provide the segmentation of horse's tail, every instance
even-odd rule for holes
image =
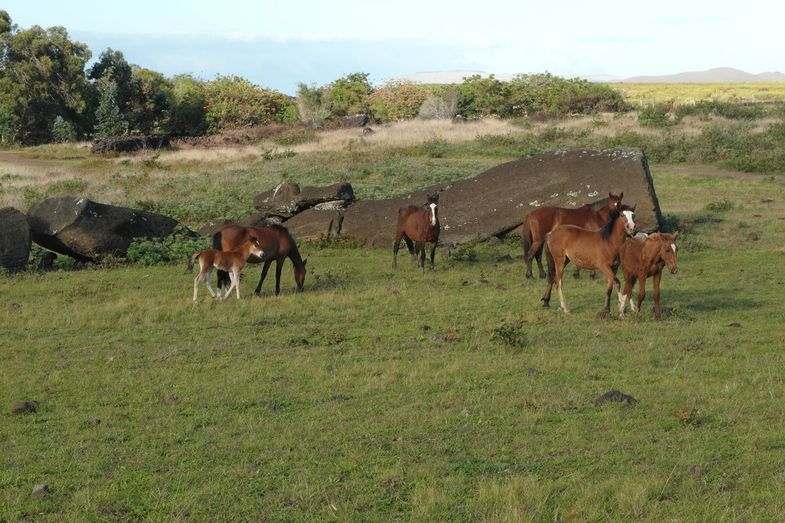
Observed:
[[[229,273],[222,270],[218,269],[216,270],[217,280],[217,285],[219,289],[230,284],[230,280]],[[221,250],[222,238],[222,231],[220,230],[213,234],[212,239],[212,248],[216,250]]]
[[[530,250],[532,243],[531,221],[529,213],[527,214],[523,221],[521,235],[523,240],[524,254],[525,259]]]
[[[547,268],[547,281],[552,284],[555,280],[555,260],[551,251],[549,247],[549,242],[550,232],[545,237],[542,247],[544,253],[546,258]]]
[[[188,260],[187,267],[187,272],[193,272],[193,269],[195,262],[198,258],[201,253],[201,251],[197,251],[190,256]]]

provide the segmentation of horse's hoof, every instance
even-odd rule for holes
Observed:
[[[597,317],[601,319],[605,319],[609,317],[610,315],[610,311],[606,309],[603,309],[597,313]]]

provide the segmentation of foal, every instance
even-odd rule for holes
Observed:
[[[613,212],[621,212],[623,192],[617,195],[610,193],[608,198],[604,199],[575,208],[568,208],[548,206],[536,208],[527,214],[522,225],[522,233],[524,248],[524,261],[526,265],[526,278],[532,278],[532,260],[536,259],[538,266],[540,279],[546,277],[542,262],[542,252],[547,233],[560,225],[569,224],[589,229],[599,230],[608,222]]]
[[[402,237],[410,253],[414,256],[419,255],[419,265],[424,273],[425,267],[425,242],[433,243],[430,254],[430,266],[433,270],[435,251],[439,239],[440,227],[438,216],[438,194],[428,197],[425,207],[411,205],[399,208],[393,252],[392,268],[397,268],[397,255]]]
[[[620,283],[616,275],[617,262],[620,248],[627,236],[634,233],[634,207],[624,209],[621,213],[613,213],[610,220],[598,231],[586,229],[572,225],[561,225],[548,234],[545,248],[548,264],[548,277],[546,291],[542,299],[544,308],[549,306],[552,287],[556,283],[560,299],[560,307],[563,312],[569,313],[563,292],[563,274],[566,264],[571,260],[578,268],[599,270],[606,276],[606,296],[604,308],[600,312],[600,316],[606,316],[610,311],[610,296],[615,285],[619,292],[619,304],[621,309],[622,299]]]
[[[231,284],[225,293],[224,298],[230,296],[232,289],[236,290],[237,299],[240,299],[240,273],[250,256],[262,257],[264,253],[256,237],[251,237],[242,244],[238,249],[231,251],[222,251],[214,249],[208,249],[194,253],[189,259],[188,268],[190,272],[193,268],[194,263],[198,258],[200,270],[194,281],[194,288],[193,301],[197,300],[199,283],[204,282],[212,297],[221,300],[220,289],[217,295],[210,285],[210,276],[213,268],[229,272]]]
[[[675,242],[679,235],[678,231],[672,234],[664,233],[654,233],[643,239],[634,239],[624,243],[620,250],[620,260],[622,272],[625,283],[621,305],[621,315],[624,314],[627,300],[629,300],[631,310],[635,313],[639,312],[641,304],[645,297],[645,283],[648,276],[653,277],[654,295],[654,313],[656,321],[661,319],[660,298],[660,285],[663,267],[667,266],[672,274],[677,273],[677,248]],[[632,289],[637,280],[639,286],[636,304],[632,300]]]

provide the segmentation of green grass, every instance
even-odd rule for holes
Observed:
[[[661,207],[682,229],[678,275],[663,275],[664,322],[651,318],[651,281],[642,315],[599,320],[604,283],[586,278],[564,282],[571,315],[540,308],[544,281],[524,280],[519,241],[470,246],[453,259],[437,256],[437,270],[423,274],[404,260],[392,271],[390,250],[307,243],[301,247],[310,267],[304,293],[296,294],[289,264],[284,271],[284,293],[251,298],[260,267],[251,265],[244,274],[241,299],[214,304],[203,289],[196,305],[191,300],[193,274],[183,274],[184,265],[0,275],[0,398],[0,521],[634,521],[775,521],[785,510],[785,437],[782,432],[785,354],[781,348],[784,188],[781,182],[680,174],[652,166]],[[595,399],[612,388],[634,397],[638,403],[595,405]],[[41,402],[36,413],[11,415],[11,406],[24,399]],[[50,495],[30,496],[36,484],[48,484]]]

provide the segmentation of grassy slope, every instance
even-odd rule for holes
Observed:
[[[249,298],[259,267],[246,273],[241,301],[190,303],[192,277],[180,266],[0,276],[2,347],[0,354],[0,449],[0,520],[74,521],[95,520],[560,520],[768,520],[784,511],[785,440],[781,430],[785,385],[781,373],[782,222],[785,211],[785,188],[773,179],[743,180],[682,174],[652,165],[662,211],[683,223],[679,274],[663,278],[663,305],[671,310],[660,324],[650,320],[651,290],[642,316],[602,321],[594,318],[602,299],[602,283],[583,280],[565,282],[572,316],[540,308],[543,281],[524,281],[518,242],[468,247],[424,275],[405,263],[392,272],[389,251],[304,244],[310,270],[304,294],[295,295],[289,265],[284,272],[286,294],[255,299]],[[612,388],[634,396],[638,404],[594,406],[594,399]],[[10,406],[23,398],[41,401],[36,414],[11,415]],[[40,498],[30,496],[33,485],[47,483],[53,493]]]

